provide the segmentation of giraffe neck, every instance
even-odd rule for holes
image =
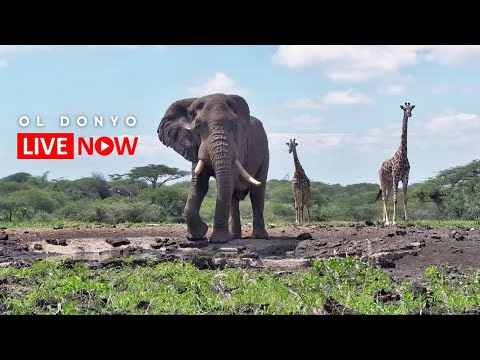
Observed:
[[[293,149],[293,154],[295,169],[295,173],[298,173],[303,174],[304,172],[297,155],[296,148]]]
[[[405,112],[403,119],[402,130],[401,139],[401,143],[399,149],[400,152],[405,155],[407,154],[407,135],[408,119],[407,115]]]

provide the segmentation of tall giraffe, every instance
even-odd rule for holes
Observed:
[[[298,158],[296,148],[298,145],[295,140],[290,139],[290,143],[286,143],[289,148],[289,153],[293,153],[295,169],[294,175],[292,181],[292,187],[294,196],[296,217],[295,222],[297,224],[302,224],[304,216],[303,215],[303,208],[306,206],[309,220],[310,220],[310,182],[303,169]]]
[[[382,195],[383,205],[383,219],[384,225],[390,225],[387,209],[387,202],[390,190],[393,190],[393,210],[392,225],[396,225],[396,210],[398,185],[401,180],[404,194],[403,200],[404,208],[405,221],[408,221],[407,212],[407,190],[409,177],[410,167],[407,155],[407,132],[408,118],[412,116],[412,111],[416,106],[406,102],[405,106],[401,105],[400,108],[404,111],[401,139],[401,142],[398,150],[392,158],[383,162],[379,171],[380,187],[379,192],[375,201],[377,201]]]

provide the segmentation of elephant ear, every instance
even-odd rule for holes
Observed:
[[[240,138],[240,142],[238,145],[241,147],[245,147],[247,143],[248,138],[247,134],[250,126],[250,110],[248,105],[245,99],[238,95],[229,95],[230,99],[234,101],[236,105],[237,111],[237,116],[240,120],[240,125],[242,129],[242,134],[245,134]]]
[[[189,98],[174,102],[167,110],[159,125],[157,132],[160,141],[166,146],[172,148],[186,159],[192,162],[197,162],[197,147],[191,127],[191,119],[189,115],[188,108],[197,98]]]
[[[229,95],[230,98],[235,102],[237,106],[238,113],[237,115],[243,120],[245,120],[245,123],[248,124],[250,123],[250,110],[248,105],[245,99],[242,97],[238,95]]]

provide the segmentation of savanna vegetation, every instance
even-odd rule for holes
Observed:
[[[350,258],[314,262],[314,267],[293,272],[280,272],[272,269],[250,270],[236,268],[211,270],[199,270],[190,263],[172,262],[162,263],[152,258],[141,262],[130,259],[114,262],[101,269],[89,267],[87,263],[57,260],[38,261],[29,267],[19,269],[9,268],[0,270],[1,289],[4,296],[0,296],[0,313],[9,314],[326,314],[409,314],[428,313],[459,314],[478,311],[480,304],[479,272],[466,275],[451,273],[448,268],[439,268],[432,266],[426,269],[423,284],[408,281],[394,282],[381,268]]]
[[[189,185],[188,172],[162,165],[151,165],[136,167],[126,174],[96,174],[75,180],[59,179],[49,179],[48,172],[38,177],[28,173],[16,173],[0,179],[0,221],[10,226],[28,222],[39,224],[60,221],[71,222],[116,224],[121,223],[180,223],[184,221],[182,214]],[[409,185],[409,209],[411,220],[416,222],[449,220],[454,221],[480,221],[480,159],[467,164],[440,171],[436,176],[424,182]],[[369,221],[376,222],[381,220],[382,208],[381,200],[374,203],[378,190],[378,184],[363,183],[344,186],[319,182],[311,182],[311,216],[313,222]],[[270,223],[291,223],[295,220],[290,179],[268,181],[265,214],[266,221]],[[215,208],[216,188],[213,179],[209,192],[202,206],[201,213],[206,222],[212,222]],[[252,220],[251,207],[248,198],[241,203],[241,212],[244,223]],[[403,191],[399,189],[399,207],[402,203]]]

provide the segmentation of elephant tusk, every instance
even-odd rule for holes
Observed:
[[[260,186],[261,184],[261,182],[259,182],[250,175],[244,168],[238,159],[235,160],[235,165],[237,166],[239,170],[241,175],[250,183],[256,186]]]
[[[196,176],[198,176],[201,172],[203,170],[204,164],[203,160],[199,160],[194,170]]]

